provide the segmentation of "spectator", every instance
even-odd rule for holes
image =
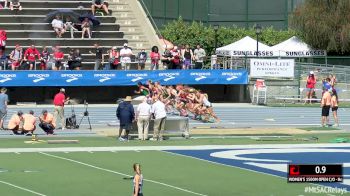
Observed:
[[[324,127],[327,125],[328,125],[329,119],[329,112],[331,105],[331,97],[332,89],[328,89],[330,90],[325,91],[322,97],[321,102],[322,113],[321,126]]]
[[[39,118],[40,122],[39,127],[47,134],[54,134],[54,130],[56,126],[55,120],[52,114],[48,113],[48,111],[43,109],[42,114]]]
[[[95,15],[95,11],[98,9],[102,9],[107,13],[105,14],[109,15],[109,11],[107,6],[104,1],[105,0],[92,0],[92,7],[91,5],[92,14]]]
[[[100,70],[102,68],[102,64],[104,64],[104,58],[103,49],[98,45],[100,44],[95,43],[94,46],[94,51],[95,49],[94,53],[91,51],[89,51],[89,53],[95,55],[95,63],[94,70]]]
[[[171,50],[171,56],[172,54],[171,61],[171,68],[168,69],[179,69],[180,67],[180,60],[181,56],[180,51],[179,51],[177,46],[174,46],[173,50]]]
[[[27,136],[31,136],[35,130],[36,128],[35,124],[36,122],[36,117],[34,115],[34,111],[32,110],[30,110],[28,114],[24,114],[23,117],[24,122],[23,125],[23,132],[26,133]]]
[[[53,70],[61,70],[63,65],[64,55],[64,53],[60,51],[60,47],[58,46],[56,46],[54,50],[53,57],[54,61],[54,65],[55,65],[53,68]]]
[[[59,93],[56,94],[53,101],[54,105],[54,121],[57,122],[58,122],[58,117],[60,118],[62,129],[63,131],[65,128],[65,123],[64,110],[64,106],[67,101],[69,101],[69,97],[66,98],[65,91],[64,87],[63,89],[62,87],[59,92]]]
[[[182,52],[182,58],[184,59],[183,64],[182,70],[183,69],[190,69],[192,64],[192,59],[194,58],[193,53],[188,44],[186,44],[185,48]]]
[[[23,56],[23,51],[21,47],[17,44],[15,47],[15,49],[11,52],[9,56],[11,64],[11,69],[13,70],[17,70],[20,66],[22,62]]]
[[[120,50],[120,54],[121,58],[122,69],[125,69],[126,70],[130,68],[129,66],[130,66],[131,61],[131,57],[133,54],[132,50],[129,48],[127,43],[124,43],[124,47]]]
[[[155,140],[162,141],[163,139],[163,133],[165,128],[166,114],[165,104],[159,100],[158,96],[154,96],[153,98],[154,102],[151,108],[151,113],[153,114],[154,118],[154,129],[153,138],[149,139],[155,141],[157,141]]]
[[[74,50],[72,49],[69,54],[68,61],[68,65],[70,70],[80,70],[81,66],[82,56],[81,58],[80,50],[78,49]]]
[[[197,50],[196,48],[194,52],[195,65],[195,69],[202,69],[205,57],[206,57],[206,53],[204,49],[198,44],[197,46]]]
[[[109,50],[109,61],[110,69],[119,69],[121,68],[118,68],[119,60],[119,56],[120,56],[116,46],[114,46],[110,49],[112,50]]]
[[[0,0],[0,8],[7,8],[8,2],[8,0]]]
[[[171,61],[172,55],[170,50],[166,49],[163,54],[161,59],[163,64],[164,69],[172,69],[171,65]]]
[[[59,15],[56,15],[56,17],[51,23],[53,28],[57,35],[56,37],[59,38],[63,37],[62,36],[65,32],[64,24]]]
[[[33,68],[36,64],[36,62],[35,61],[37,56],[38,60],[41,60],[41,57],[39,52],[36,48],[35,45],[31,45],[31,47],[26,50],[24,54],[24,61],[26,61],[26,65],[30,65],[29,66],[29,70],[33,70]],[[27,70],[28,68],[27,66],[26,68],[23,69]]]
[[[77,30],[74,26],[74,24],[71,20],[70,16],[67,16],[66,19],[66,21],[64,25],[65,29],[65,31],[70,31],[71,37],[72,40],[74,37],[74,31],[78,31]]]
[[[5,128],[3,126],[4,120],[7,114],[8,97],[7,93],[6,95],[7,89],[5,88],[1,88],[0,93],[0,129],[1,129]]]
[[[145,69],[145,65],[147,58],[147,52],[146,54],[145,49],[142,49],[141,52],[139,52],[137,56],[138,62],[138,70],[143,70]]]
[[[148,138],[149,124],[151,113],[151,107],[147,102],[147,98],[145,97],[142,103],[138,105],[136,115],[136,119],[138,127],[138,139],[141,140],[147,140]]]
[[[119,141],[123,141],[128,140],[128,138],[129,132],[132,127],[132,122],[134,121],[135,117],[134,109],[132,105],[131,104],[132,99],[131,96],[127,96],[125,100],[121,103],[118,106],[116,114],[117,117],[120,122],[119,134],[118,135]],[[125,131],[125,135],[123,136],[121,136],[124,129]]]
[[[10,3],[10,8],[13,12],[14,9],[21,10],[22,10],[22,7],[19,1],[20,0],[11,0]]]
[[[16,112],[18,113],[13,114],[8,123],[8,129],[10,130],[16,135],[21,134],[17,131],[21,131],[22,133],[23,125],[23,112],[21,111]]]
[[[161,57],[160,58],[159,50],[157,46],[153,46],[152,49],[150,56],[151,60],[151,70],[158,70],[159,68],[159,61]]]
[[[45,70],[49,67],[47,67],[48,63],[50,60],[50,53],[45,45],[43,48],[43,51],[41,53],[41,61],[40,66],[41,70]]]
[[[84,19],[81,25],[82,31],[82,37],[80,38],[84,39],[84,38],[87,32],[88,35],[88,38],[91,39],[91,33],[90,26],[91,28],[90,20],[88,18],[84,18]]]
[[[331,99],[331,107],[334,119],[335,125],[334,123],[334,127],[338,127],[339,125],[338,117],[337,113],[338,107],[338,96],[336,91],[333,91],[333,93]]]
[[[316,76],[315,76],[313,71],[310,71],[310,72],[306,79],[306,98],[305,102],[306,104],[309,100],[310,105],[312,102],[312,100],[311,100],[313,96],[316,82]]]

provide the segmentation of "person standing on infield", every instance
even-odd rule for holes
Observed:
[[[156,140],[161,141],[163,140],[163,133],[165,128],[166,114],[165,104],[159,100],[158,96],[154,96],[153,101],[154,99],[154,102],[151,108],[151,113],[153,114],[154,118],[154,129],[153,138],[149,139],[154,141]]]
[[[322,112],[322,116],[321,123],[322,127],[324,127],[328,124],[329,120],[329,113],[331,105],[331,98],[332,88],[331,88],[324,92],[324,93],[322,97],[321,104]]]
[[[143,196],[142,190],[143,184],[143,176],[141,172],[141,168],[140,164],[136,163],[133,166],[133,167],[135,174],[133,180],[133,196]]]
[[[69,97],[66,98],[65,91],[64,87],[63,89],[62,87],[59,92],[55,95],[53,103],[54,103],[54,118],[56,123],[61,122],[62,130],[66,129],[65,128],[65,124],[64,109],[64,105],[69,99]],[[60,121],[57,120],[58,116],[60,119]]]
[[[0,128],[3,129],[4,129],[3,125],[5,117],[6,117],[7,111],[8,99],[8,95],[6,94],[7,90],[6,88],[1,88],[0,93]]]
[[[339,125],[337,113],[338,107],[338,96],[336,91],[334,89],[331,99],[331,107],[334,119],[335,125],[334,123],[334,127],[338,127]]]
[[[145,97],[142,103],[138,105],[136,115],[137,122],[138,128],[138,139],[141,140],[147,140],[148,138],[149,125],[151,113],[151,107],[147,102],[147,97]]]
[[[134,108],[133,107],[131,103],[132,99],[131,96],[127,96],[122,103],[119,104],[117,110],[116,115],[119,121],[120,121],[120,125],[118,137],[119,141],[127,141],[128,139],[129,132],[132,127],[132,124],[135,118]],[[125,134],[124,137],[121,136],[123,131],[124,130],[125,130]]]

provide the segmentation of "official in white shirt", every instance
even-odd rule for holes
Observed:
[[[130,69],[131,57],[133,54],[132,50],[129,48],[127,43],[124,43],[124,47],[120,50],[120,56],[122,68],[123,69],[127,70]]]
[[[137,106],[136,116],[138,128],[138,139],[141,140],[146,140],[148,139],[149,125],[151,113],[151,104],[150,106],[147,102],[147,98],[144,98],[143,102]]]
[[[163,139],[163,133],[165,128],[166,116],[167,118],[166,113],[165,104],[159,100],[157,96],[156,95],[153,99],[154,102],[151,109],[151,112],[154,116],[154,129],[153,138],[151,138],[151,140],[155,140],[162,141]]]

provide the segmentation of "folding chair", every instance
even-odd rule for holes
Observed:
[[[255,102],[255,98],[256,98],[256,104],[259,104],[259,101],[261,97],[264,99],[264,102],[263,102],[266,106],[267,98],[267,87],[264,80],[260,79],[257,79],[255,85],[254,83],[253,94],[252,103],[254,103]]]

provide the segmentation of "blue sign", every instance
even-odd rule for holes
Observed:
[[[162,70],[160,71],[0,71],[0,86],[8,87],[25,86],[132,86],[139,82],[145,83],[147,80],[158,81],[164,85],[189,84],[189,85],[204,84],[248,84],[248,75],[246,70]]]

